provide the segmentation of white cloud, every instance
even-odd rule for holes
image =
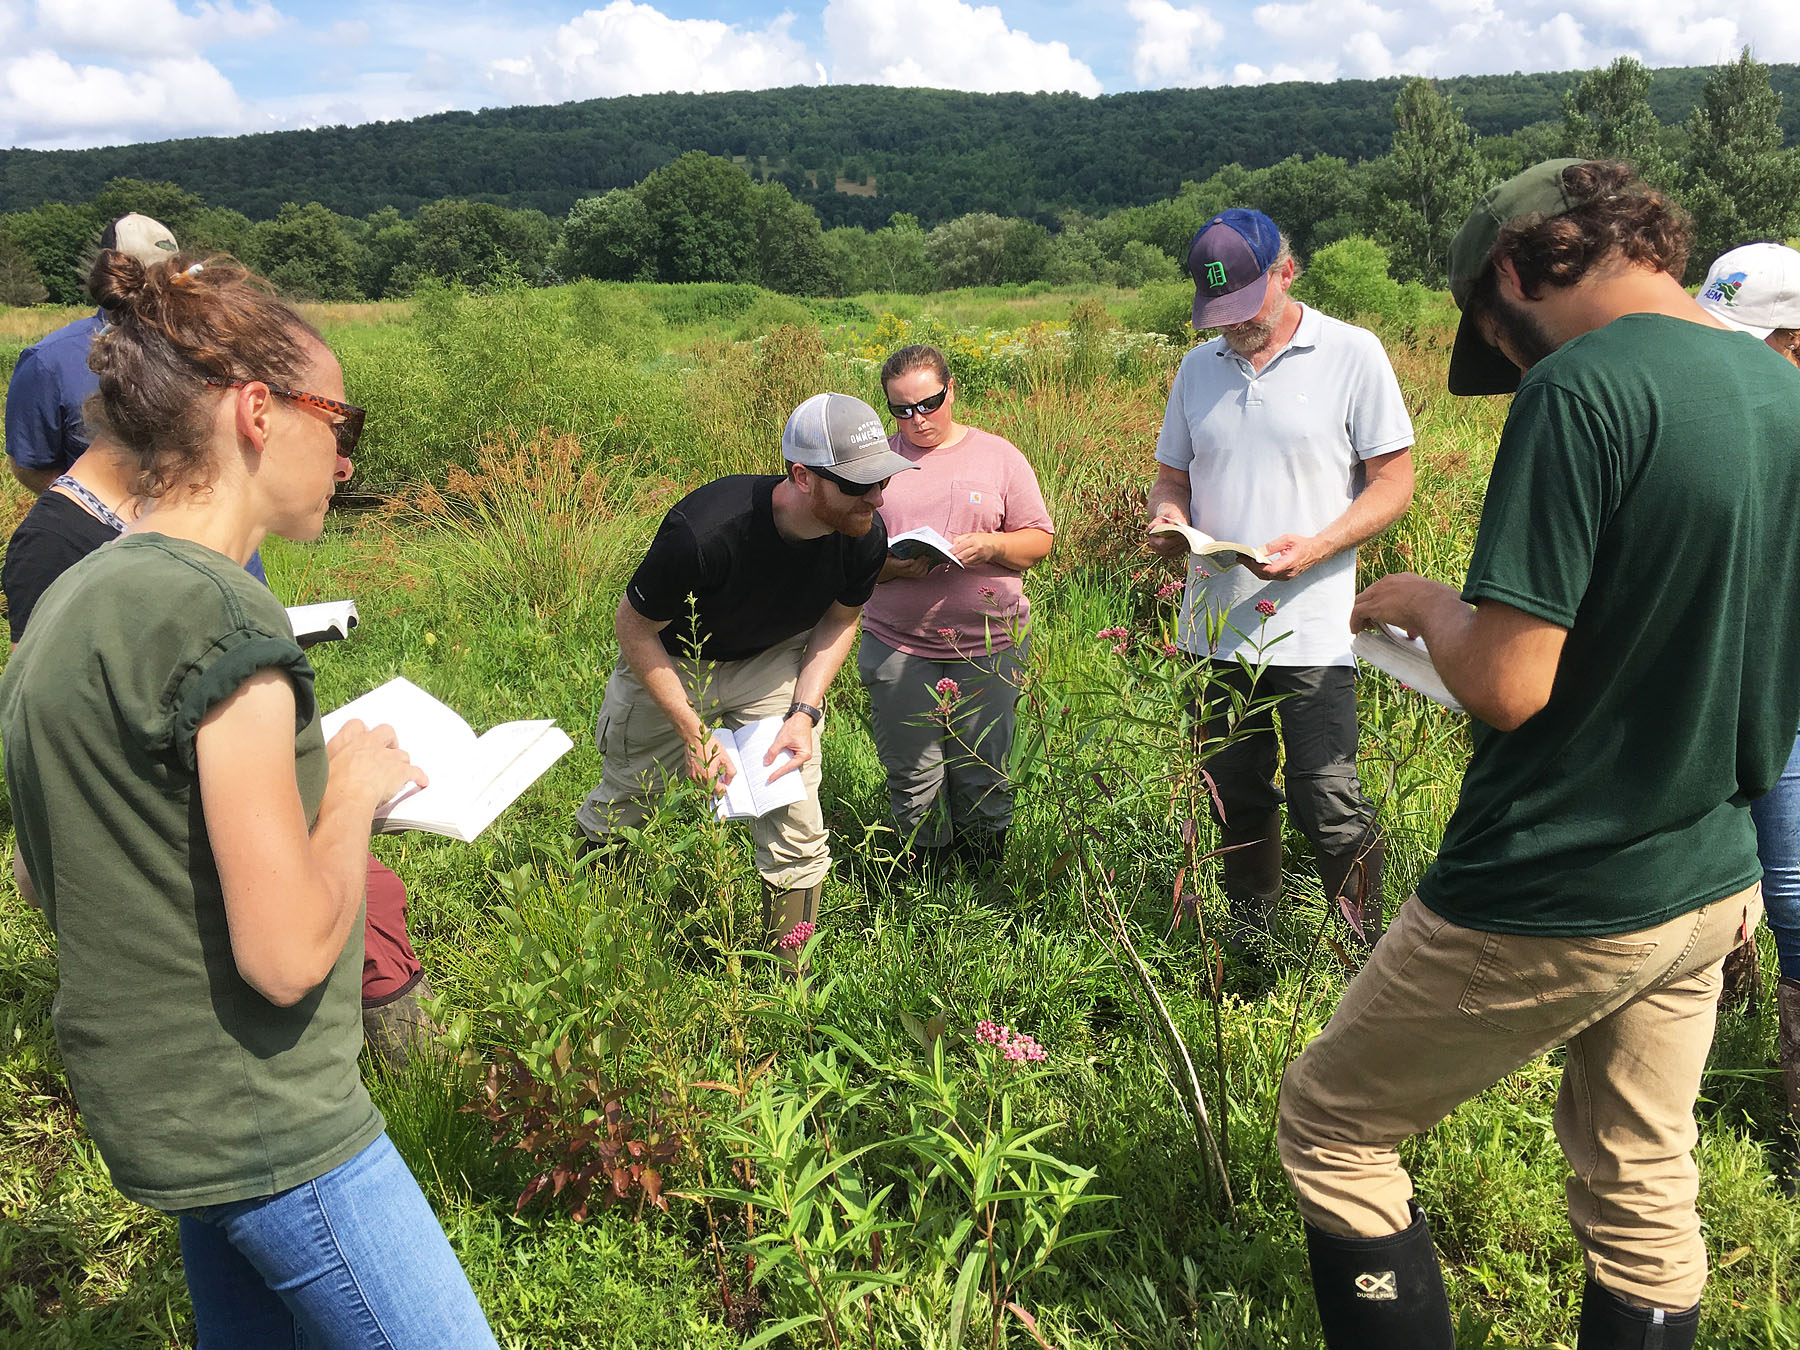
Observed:
[[[55,43],[58,49],[117,54],[128,59],[150,55],[184,55],[223,39],[255,40],[275,33],[288,22],[268,0],[255,0],[243,9],[230,0],[200,0],[189,14],[171,0],[37,0],[36,23],[40,38]]]
[[[0,63],[0,141],[34,145],[97,144],[149,137],[157,138],[239,128],[245,109],[229,81],[211,64],[197,55],[155,58],[130,69],[70,63],[49,49],[38,49]]]
[[[784,12],[758,30],[710,20],[672,18],[650,5],[614,0],[602,10],[588,10],[557,29],[551,42],[528,55],[495,60],[488,66],[490,83],[510,97],[539,102],[671,91],[716,91],[766,88],[814,82],[815,60],[789,31],[795,16]]]
[[[1728,62],[1745,43],[1764,61],[1800,61],[1800,5],[1791,0],[1750,0],[1724,7],[1711,0],[1274,0],[1251,9],[1256,35],[1253,45],[1239,37],[1227,50],[1203,28],[1212,16],[1202,6],[1180,9],[1168,0],[1130,0],[1128,7],[1136,26],[1133,73],[1140,84],[1210,85],[1299,79],[1324,80],[1418,74],[1435,76],[1592,68],[1629,54],[1652,66]],[[1201,24],[1191,42],[1181,25]]]
[[[834,82],[960,89],[981,92],[1024,91],[1072,91],[1092,97],[1103,91],[1094,71],[1061,41],[1038,41],[1022,30],[1008,28],[1001,10],[994,6],[972,6],[960,0],[918,0],[901,6],[892,0],[828,0],[822,18]]]
[[[1202,52],[1216,49],[1224,38],[1224,27],[1200,4],[1179,9],[1167,0],[1130,0],[1128,11],[1138,26],[1133,55],[1133,74],[1142,85],[1163,87],[1189,83],[1195,71],[1203,67]]]

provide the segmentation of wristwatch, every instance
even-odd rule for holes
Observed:
[[[796,700],[790,706],[786,715],[789,719],[796,713],[803,713],[808,716],[815,728],[823,721],[823,711],[819,708]]]

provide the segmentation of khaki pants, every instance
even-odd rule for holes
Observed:
[[[1697,1217],[1694,1103],[1712,1038],[1722,958],[1761,917],[1756,887],[1653,928],[1609,937],[1525,937],[1481,932],[1453,925],[1411,897],[1317,1039],[1287,1068],[1280,1094],[1278,1139],[1282,1161],[1307,1222],[1336,1237],[1378,1237],[1401,1231],[1410,1221],[1411,1183],[1394,1150],[1399,1141],[1430,1128],[1463,1102],[1559,1044],[1568,1047],[1553,1126],[1572,1173],[1566,1184],[1568,1216],[1596,1281],[1632,1303],[1675,1311],[1699,1301],[1707,1262]]]
[[[622,658],[609,678],[594,735],[603,759],[602,778],[577,811],[577,823],[591,838],[600,839],[620,826],[637,828],[647,818],[653,799],[665,791],[667,779],[685,774],[684,745],[673,726]],[[706,723],[735,728],[771,715],[784,716],[793,699],[796,677],[808,635],[803,634],[746,660],[723,662],[677,660],[676,668]],[[831,862],[820,802],[820,733],[814,729],[813,756],[799,771],[808,793],[802,801],[750,821],[759,874],[776,890],[805,888],[823,880]]]

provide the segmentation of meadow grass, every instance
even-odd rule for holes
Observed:
[[[712,825],[691,791],[675,791],[619,868],[588,874],[569,865],[571,812],[600,771],[589,728],[616,655],[612,610],[660,514],[681,490],[724,472],[777,472],[780,418],[818,387],[875,395],[869,361],[833,345],[827,321],[732,339],[742,296],[644,291],[641,305],[560,293],[421,297],[410,313],[327,328],[371,417],[364,472],[390,499],[384,510],[336,515],[319,543],[264,548],[272,587],[287,603],[354,595],[364,622],[350,641],[313,650],[322,707],[403,673],[483,727],[516,717],[554,716],[578,746],[471,846],[409,833],[373,845],[409,884],[411,928],[463,1064],[367,1072],[377,1099],[507,1347],[812,1345],[1258,1348],[1318,1343],[1299,1224],[1268,1140],[1284,1060],[1324,1024],[1345,981],[1304,840],[1287,837],[1291,892],[1273,972],[1218,959],[1191,922],[1169,923],[1193,781],[1176,667],[1156,652],[1173,612],[1137,539],[1172,357],[1079,362],[1073,338],[1039,339],[1030,356],[959,404],[962,419],[1008,436],[1033,460],[1059,528],[1056,551],[1026,580],[1035,618],[1018,756],[1019,814],[998,876],[925,883],[898,873],[865,695],[849,666],[828,697],[822,793],[836,856],[807,980],[786,983],[752,952],[760,897],[744,829]],[[187,1346],[193,1337],[171,1221],[120,1199],[80,1125],[48,1028],[55,959],[45,926],[7,887],[0,913],[0,1346]],[[1553,1056],[1513,1075],[1402,1149],[1438,1238],[1465,1346],[1571,1346],[1581,1260],[1562,1213],[1563,1164],[1549,1125],[1559,1065]],[[1724,1016],[1700,1104],[1701,1207],[1713,1262],[1701,1345],[1800,1347],[1799,1232],[1767,1010]],[[1466,566],[1503,402],[1450,400],[1442,391],[1447,332],[1441,322],[1390,348],[1418,430],[1419,491],[1411,512],[1361,558],[1365,577],[1403,566],[1454,582]],[[572,1080],[602,1079],[626,1111],[625,1136],[670,1145],[658,1206],[638,1178],[615,1208],[516,1200],[540,1166],[505,1111],[474,1115],[483,1063],[528,1062],[570,1136],[585,1115]],[[1373,674],[1359,682],[1363,776],[1390,833],[1389,896],[1402,898],[1431,862],[1469,749],[1462,720]],[[962,327],[978,345],[1007,305],[1022,331],[1074,314],[1087,293],[939,298],[862,297],[878,319]],[[1198,1065],[1235,1204],[1205,1163],[1138,980],[1104,914],[1109,903]],[[998,1066],[973,1031],[986,1018],[1035,1037],[1049,1057],[1025,1074]],[[1223,911],[1209,866],[1190,876],[1203,925]],[[1124,654],[1095,633],[1118,625],[1134,635]],[[642,349],[648,311],[662,324],[660,350]]]

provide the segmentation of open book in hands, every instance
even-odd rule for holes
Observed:
[[[954,555],[952,542],[932,527],[923,526],[889,538],[888,547],[889,555],[902,560],[925,557],[932,568],[949,563],[958,567],[964,566]]]
[[[1164,521],[1151,526],[1147,532],[1153,535],[1172,534],[1182,538],[1190,553],[1207,559],[1215,569],[1221,571],[1238,564],[1242,557],[1247,557],[1260,564],[1269,564],[1273,559],[1260,549],[1247,544],[1219,540],[1189,525],[1168,521]]]
[[[1408,636],[1402,631],[1384,623],[1378,628],[1354,634],[1351,643],[1353,654],[1361,660],[1391,675],[1406,686],[1455,711],[1463,711],[1463,707],[1443,682],[1422,638]]]
[[[394,727],[400,746],[428,774],[428,787],[408,786],[375,810],[377,832],[417,829],[468,842],[476,838],[492,821],[573,746],[569,737],[550,720],[516,721],[496,726],[478,738],[463,717],[406,679],[396,678],[327,715],[322,723],[327,740],[352,717],[370,726],[385,724]]]
[[[785,752],[770,766],[763,761],[785,720],[774,715],[734,728],[720,728],[712,732],[730,763],[733,776],[714,803],[717,820],[755,819],[783,806],[797,804],[807,797],[801,770],[795,768],[770,782],[770,777],[793,757]]]
[[[347,599],[287,607],[286,612],[296,640],[303,649],[323,642],[344,640],[359,623],[359,617],[354,600]]]

